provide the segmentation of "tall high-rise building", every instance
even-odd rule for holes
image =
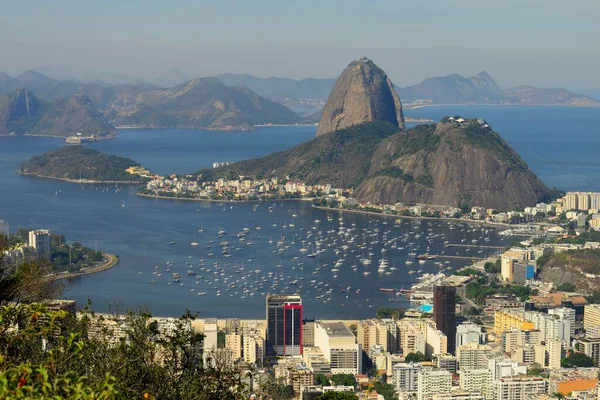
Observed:
[[[41,258],[49,260],[51,255],[51,231],[43,229],[39,229],[37,230],[33,230],[29,232],[29,246],[35,249],[36,255]]]
[[[434,287],[434,321],[437,329],[443,332],[447,338],[447,351],[454,354],[456,342],[456,319],[455,315],[456,299],[456,287],[454,286],[443,285]]]
[[[266,300],[266,309],[267,331],[266,339],[268,356],[277,356],[302,355],[302,301],[300,295],[267,295]]]

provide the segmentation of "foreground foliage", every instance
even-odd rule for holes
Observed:
[[[203,363],[203,336],[190,329],[191,315],[187,314],[175,321],[173,329],[164,330],[146,313],[131,313],[117,318],[120,322],[120,334],[113,324],[89,311],[85,311],[77,317],[62,310],[50,310],[41,305],[10,305],[0,308],[0,398],[13,398],[122,399],[145,398],[168,399],[241,399],[244,387],[235,371],[225,361],[214,356],[209,366]]]

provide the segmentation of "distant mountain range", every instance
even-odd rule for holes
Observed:
[[[14,135],[29,134],[56,136],[71,136],[80,132],[100,138],[112,137],[116,134],[116,130],[95,106],[88,96],[81,94],[76,94],[66,99],[60,99],[49,101],[40,101],[29,89],[21,89],[10,93],[0,98],[0,135]]]
[[[216,78],[201,78],[167,89],[157,89],[139,93],[130,108],[120,109],[113,114],[114,119],[117,125],[128,125],[158,127],[167,127],[171,126],[195,128],[200,127],[209,129],[230,130],[244,130],[251,129],[254,125],[271,123],[276,124],[291,124],[300,122],[300,117],[285,106],[257,95],[249,89],[244,87],[228,87]]]
[[[395,86],[403,103],[409,106],[417,104],[490,104],[536,105],[583,106],[599,107],[600,102],[588,96],[570,92],[564,89],[541,89],[530,86],[522,86],[503,90],[487,72],[483,71],[473,77],[467,78],[457,74],[453,74],[441,77],[429,78],[413,86],[403,87]],[[326,100],[331,92],[336,79],[308,79],[296,80],[280,78],[268,78],[264,79],[242,74],[226,74],[218,76],[227,85],[240,85],[247,86],[258,94],[289,105],[294,105],[294,100],[305,99]]]
[[[294,124],[303,121],[298,115],[281,104],[257,95],[246,87],[228,87],[216,78],[199,78],[168,88],[161,88],[154,84],[144,83],[137,85],[126,84],[110,85],[103,83],[85,83],[56,80],[34,71],[27,71],[15,77],[0,73],[0,94],[5,94],[4,101],[0,102],[0,115],[5,116],[1,121],[0,134],[43,134],[65,136],[72,134],[74,129],[87,135],[110,136],[116,132],[114,126],[124,125],[143,127],[176,127],[230,130],[247,130],[258,124]],[[80,114],[71,127],[67,124],[61,129],[49,122],[47,113],[27,114],[28,122],[15,117],[13,103],[24,92],[31,98],[40,99],[40,104],[51,103],[56,115],[61,115],[63,119],[70,114],[70,110],[60,110],[61,105],[72,104],[66,101],[75,98],[89,102],[95,111],[88,114],[89,120],[84,124],[85,114]],[[187,79],[179,70],[173,70],[154,82],[166,85]],[[41,119],[43,123],[31,123]],[[39,110],[48,110],[45,105]]]
[[[0,135],[7,132],[66,135],[78,129],[101,136],[113,136],[115,131],[114,126],[125,125],[144,127],[177,127],[215,129],[251,129],[254,124],[274,124],[315,123],[321,115],[314,113],[322,109],[335,84],[335,79],[314,79],[258,78],[251,75],[229,74],[191,80],[178,69],[173,69],[150,82],[118,74],[105,73],[96,75],[84,80],[56,79],[36,71],[28,70],[14,77],[0,71],[0,95],[9,95],[0,105],[1,124]],[[415,85],[403,88],[395,86],[401,100],[406,108],[430,104],[480,104],[549,105],[598,107],[600,103],[590,97],[570,92],[564,89],[538,89],[528,85],[504,90],[484,71],[473,77],[466,78],[456,74],[425,80]],[[14,119],[14,112],[5,108],[17,92],[25,88],[29,96],[39,99],[40,107],[36,114],[27,116],[29,122]],[[78,113],[74,123],[66,116],[73,111],[59,108],[78,102],[88,111]],[[52,75],[62,79],[70,76],[53,71]],[[60,128],[56,125],[61,119],[70,123]],[[48,113],[50,106],[55,114]]]

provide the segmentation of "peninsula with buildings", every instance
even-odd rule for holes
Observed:
[[[117,256],[84,246],[78,242],[68,243],[64,235],[54,233],[47,229],[27,229],[19,228],[15,233],[11,235],[9,222],[0,219],[0,234],[1,246],[4,250],[0,256],[0,260],[8,265],[18,265],[31,260],[40,260],[48,263],[49,268],[44,278],[51,280],[64,279],[99,272],[111,268],[119,262]]]

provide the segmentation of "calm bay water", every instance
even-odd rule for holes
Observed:
[[[378,306],[389,305],[389,295],[378,291],[382,287],[399,288],[411,286],[417,275],[408,271],[436,272],[440,268],[433,263],[405,265],[410,243],[425,252],[471,255],[466,249],[444,248],[443,241],[468,243],[488,236],[491,244],[503,243],[495,232],[473,232],[468,226],[452,228],[438,221],[406,222],[395,228],[392,219],[359,215],[343,214],[344,235],[339,235],[341,213],[315,210],[307,203],[298,201],[278,203],[269,211],[270,204],[262,203],[257,209],[250,204],[228,204],[158,200],[137,197],[132,186],[116,191],[114,186],[85,186],[16,175],[19,164],[30,157],[62,146],[60,138],[0,138],[0,219],[9,220],[13,231],[19,226],[49,228],[92,247],[96,240],[100,249],[120,255],[121,262],[111,270],[74,280],[64,295],[83,304],[90,298],[96,310],[106,311],[111,303],[127,308],[144,307],[159,315],[178,315],[189,309],[204,316],[255,318],[264,316],[264,293],[300,291],[304,296],[306,315],[324,318],[359,318],[373,315]],[[599,190],[600,162],[596,156],[600,139],[596,128],[600,121],[600,110],[556,108],[477,107],[434,107],[407,111],[407,115],[423,116],[438,119],[443,115],[483,116],[513,146],[548,185],[570,190]],[[210,132],[187,130],[123,130],[115,140],[96,143],[91,146],[105,152],[130,157],[160,174],[190,172],[218,161],[231,161],[259,156],[290,147],[314,137],[315,127],[271,127],[249,132]],[[395,248],[385,244],[392,275],[378,275],[377,268],[384,242],[396,238]],[[318,240],[326,250],[315,258],[308,258],[300,252],[302,241],[313,251]],[[173,261],[171,272],[181,272],[183,285],[173,284],[164,264]],[[218,243],[223,240],[230,242],[231,258],[225,258]],[[277,243],[284,236],[288,248],[281,256],[277,252]],[[244,244],[235,234],[245,228],[250,231]],[[373,252],[371,267],[364,267],[358,260],[369,256]],[[462,261],[450,261],[444,268],[463,266]],[[224,240],[216,237],[220,229],[228,231]],[[336,261],[341,259],[339,272],[331,271]],[[196,272],[196,276],[186,275],[188,268]],[[157,265],[162,276],[153,274]],[[366,244],[363,250],[356,248],[361,243]],[[189,246],[195,239],[199,247]],[[203,224],[205,232],[196,232]]]

